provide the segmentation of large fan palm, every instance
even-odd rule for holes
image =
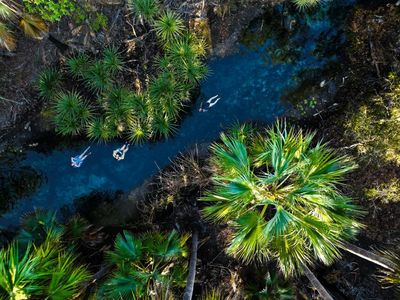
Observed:
[[[170,234],[166,235],[159,233],[148,233],[137,237],[128,232],[124,232],[118,236],[115,242],[115,250],[108,252],[108,260],[117,266],[116,270],[105,283],[103,287],[104,296],[108,299],[143,299],[148,295],[155,295],[168,297],[168,287],[173,286],[183,286],[185,282],[185,271],[182,259],[186,254],[187,251],[184,245],[186,241],[186,237],[180,237],[174,230]]]
[[[232,223],[234,232],[227,252],[246,262],[275,258],[282,272],[287,276],[309,271],[307,266],[318,260],[328,265],[340,256],[339,246],[353,237],[360,225],[356,220],[361,214],[359,209],[346,197],[340,193],[337,187],[344,175],[355,167],[346,157],[338,156],[323,143],[312,144],[314,135],[292,130],[278,124],[264,134],[259,134],[249,126],[237,127],[229,135],[221,134],[222,143],[212,145],[212,163],[215,169],[213,179],[215,186],[203,200],[210,202],[211,206],[204,209],[206,217],[214,221],[226,221]]]

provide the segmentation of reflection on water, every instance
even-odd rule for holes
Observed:
[[[292,17],[297,20],[298,28],[292,31],[278,30],[277,36],[270,29],[256,44],[248,41],[258,38],[257,26],[251,28],[246,35],[246,42],[240,48],[236,54],[219,59],[211,59],[208,64],[213,73],[201,84],[201,93],[192,109],[183,121],[177,135],[169,140],[132,147],[127,154],[125,160],[117,162],[112,156],[112,151],[122,145],[116,142],[105,145],[92,145],[92,155],[86,160],[81,168],[75,169],[70,167],[70,157],[82,152],[88,145],[76,145],[66,149],[54,148],[50,153],[28,152],[22,163],[46,175],[46,181],[34,195],[25,196],[8,212],[1,216],[0,225],[12,225],[24,212],[31,211],[34,207],[52,209],[58,209],[66,205],[72,205],[73,200],[99,190],[114,190],[127,191],[142,183],[144,179],[154,174],[158,169],[166,166],[179,152],[183,152],[197,143],[207,143],[218,137],[219,132],[236,121],[253,121],[270,122],[284,113],[286,108],[279,100],[286,91],[294,89],[302,83],[299,74],[306,73],[311,69],[319,70],[337,59],[335,53],[321,51],[321,38],[337,34],[337,40],[343,39],[337,25],[329,19],[331,11],[322,7],[312,18],[296,14]],[[199,112],[198,110],[202,102],[217,94],[221,97],[219,103],[207,112]],[[277,15],[281,14],[281,8],[277,8]],[[93,207],[99,205],[93,200]]]

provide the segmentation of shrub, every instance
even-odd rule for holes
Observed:
[[[190,99],[190,91],[205,74],[207,70],[201,59],[205,54],[205,43],[200,39],[186,32],[182,21],[176,13],[166,10],[152,25],[163,42],[163,55],[156,60],[156,68],[161,72],[150,78],[148,89],[140,93],[136,93],[118,84],[119,74],[124,68],[124,63],[122,55],[116,47],[106,47],[101,56],[92,58],[82,52],[67,59],[66,68],[69,74],[79,81],[75,88],[88,88],[82,94],[88,95],[96,105],[90,106],[76,92],[64,93],[60,99],[56,99],[58,104],[54,106],[55,120],[57,131],[63,134],[78,134],[84,130],[90,139],[106,141],[118,136],[124,136],[134,143],[141,143],[148,139],[165,138],[174,133],[176,129],[175,125],[186,101]],[[158,2],[147,0],[137,0],[130,2],[141,12],[152,18],[158,14]],[[55,95],[48,92],[47,99],[55,101]],[[44,73],[40,77],[45,79],[49,76]],[[92,119],[92,114],[96,114],[96,118]],[[66,111],[65,106],[69,106]]]
[[[389,161],[400,163],[400,150],[398,146],[400,142],[400,81],[396,74],[392,73],[387,80],[387,91],[381,95],[372,97],[357,109],[356,113],[352,113],[347,117],[346,130],[346,134],[349,139],[353,141],[360,158],[362,159],[376,162],[380,160]]]

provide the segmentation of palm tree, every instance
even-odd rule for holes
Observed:
[[[67,59],[66,63],[67,67],[68,70],[71,75],[76,78],[84,78],[91,64],[91,63],[90,59],[88,55],[83,53],[79,53],[79,54],[73,56]]]
[[[129,0],[128,3],[129,8],[133,11],[136,16],[141,19],[142,24],[144,19],[148,21],[152,21],[155,18],[159,11],[159,8],[157,0]]]
[[[108,73],[113,74],[117,72],[122,70],[123,66],[123,60],[121,54],[119,53],[117,48],[113,47],[107,47],[103,52],[103,58],[102,60],[106,69]]]
[[[260,135],[250,126],[245,125],[234,129],[229,135],[221,134],[222,144],[214,144],[211,149],[213,153],[211,160],[215,170],[212,178],[216,186],[202,199],[212,204],[203,210],[206,217],[213,221],[233,222],[234,233],[227,251],[246,263],[255,260],[262,261],[275,258],[281,271],[286,277],[302,273],[315,283],[315,279],[308,267],[318,260],[328,265],[341,256],[339,247],[354,237],[361,225],[355,220],[361,215],[360,209],[351,203],[350,199],[341,194],[337,187],[342,181],[344,176],[355,167],[347,157],[337,155],[324,144],[319,143],[312,147],[313,134],[294,131],[279,124]],[[328,299],[332,299],[320,284],[318,291]]]
[[[163,43],[167,45],[172,42],[177,40],[183,34],[185,27],[182,20],[180,18],[175,12],[168,10],[163,12],[159,18],[159,19],[155,21],[154,26],[156,33]]]
[[[125,230],[123,233],[118,235],[115,242],[115,248],[107,253],[108,260],[117,267],[115,270],[104,284],[101,293],[106,297],[113,299],[143,299],[146,295],[150,295],[168,298],[171,293],[170,288],[173,286],[180,286],[184,285],[185,279],[185,271],[182,258],[186,255],[185,243],[188,237],[180,237],[175,230],[168,234],[163,234],[155,232],[147,233],[139,236],[135,236]]]
[[[17,23],[23,30],[26,35],[33,38],[38,39],[42,38],[43,34],[48,31],[46,23],[39,17],[29,14],[23,12],[23,10],[19,4],[11,0],[6,1],[4,0],[0,0],[0,19],[1,19],[10,23]],[[5,48],[9,51],[15,50],[16,46],[16,41],[14,36],[12,32],[6,24],[0,21],[0,46]]]
[[[210,291],[205,293],[205,294],[201,296],[201,300],[222,300],[226,299],[222,296],[222,292],[216,289],[214,289]]]
[[[78,264],[76,255],[70,250],[66,250],[62,244],[59,235],[54,234],[54,231],[49,231],[45,240],[40,239],[34,239],[33,244],[29,243],[22,250],[18,241],[11,242],[9,246],[0,250],[0,298],[18,300],[27,299],[49,299],[54,300],[73,299],[79,292],[82,285],[90,279],[90,275],[85,266]],[[46,223],[54,223],[52,214],[37,213],[39,223],[43,217]],[[29,225],[37,229],[46,225],[40,224],[33,225],[35,217],[29,219]]]
[[[70,92],[64,92],[60,93],[54,107],[56,114],[55,120],[56,128],[57,132],[63,135],[74,135],[78,134],[83,130],[84,130],[91,120],[92,118],[92,109],[86,101],[75,90]]]
[[[29,243],[24,253],[21,251],[17,242],[12,242],[6,247],[0,250],[0,298],[5,299],[17,300],[28,299],[32,288],[32,284],[37,278],[35,271],[40,262],[38,258],[32,256],[32,247]]]
[[[38,87],[40,97],[41,97],[46,100],[55,100],[61,89],[61,79],[62,79],[61,75],[57,70],[53,68],[49,68],[49,69],[44,70],[40,73],[37,84],[37,89]]]
[[[102,117],[98,117],[93,120],[89,122],[86,129],[86,133],[89,139],[96,140],[100,142],[106,142],[115,137],[116,133],[112,128],[111,124],[106,120]]]

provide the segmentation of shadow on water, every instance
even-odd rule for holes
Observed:
[[[298,74],[305,74],[310,70],[316,73],[338,59],[334,50],[326,51],[320,42],[327,36],[341,43],[344,41],[342,31],[343,21],[337,22],[346,11],[341,9],[341,14],[334,14],[327,6],[306,15],[284,10],[278,6],[274,13],[267,14],[264,20],[255,21],[248,31],[244,34],[243,42],[235,54],[222,58],[211,58],[208,63],[212,74],[201,84],[200,94],[192,108],[184,119],[177,134],[168,140],[131,147],[124,161],[116,162],[112,156],[112,151],[121,145],[115,142],[107,144],[91,144],[92,154],[78,170],[70,167],[70,157],[81,152],[89,145],[75,142],[70,147],[43,147],[48,151],[27,151],[21,164],[30,166],[35,172],[42,173],[46,180],[34,194],[21,194],[17,204],[8,206],[9,211],[3,214],[0,219],[0,226],[14,225],[21,215],[35,208],[58,209],[62,207],[73,207],[74,199],[99,191],[128,191],[141,184],[144,180],[168,164],[172,158],[197,144],[208,143],[216,139],[221,131],[235,122],[256,121],[267,123],[284,114],[288,106],[281,103],[280,99],[288,90],[292,90],[301,85],[302,78]],[[198,112],[202,102],[217,94],[222,99],[207,112]],[[257,22],[263,22],[265,33],[257,32]],[[290,30],[286,27],[288,20],[295,20],[294,30]],[[338,5],[346,6],[349,1],[337,0]],[[91,204],[95,209],[99,204],[93,199]],[[280,26],[278,30],[274,30],[276,23]],[[272,25],[267,28],[268,21]]]

